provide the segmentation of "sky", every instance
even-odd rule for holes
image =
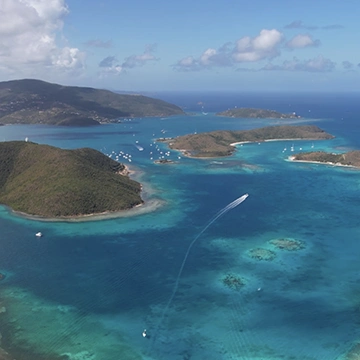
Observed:
[[[360,0],[134,0],[0,0],[0,81],[31,78],[67,85],[86,86],[124,91],[300,91],[343,92],[360,90]]]

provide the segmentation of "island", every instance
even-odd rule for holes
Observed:
[[[43,124],[67,126],[89,126],[112,122],[122,118],[143,117],[149,117],[153,116],[160,117],[184,114],[183,110],[179,107],[161,100],[135,94],[121,94],[105,90],[86,87],[64,86],[33,79],[25,79],[0,82],[0,123],[5,124]]]
[[[14,211],[46,218],[53,218],[82,217],[87,215],[107,213],[130,209],[143,203],[141,196],[141,184],[129,178],[126,166],[93,149],[83,148],[71,150],[61,149],[51,146],[22,141],[0,142],[0,203],[8,206]]]
[[[330,153],[319,151],[303,153],[292,155],[289,159],[293,161],[308,162],[321,163],[338,166],[348,166],[353,167],[360,168],[360,150],[348,151],[350,152],[340,154]]]
[[[157,159],[159,160],[155,160],[154,163],[157,164],[172,164],[176,163],[172,160],[168,159]]]
[[[172,149],[181,151],[185,156],[205,158],[230,156],[235,150],[235,144],[281,140],[314,140],[333,139],[332,135],[327,133],[318,127],[313,125],[303,125],[299,126],[291,125],[282,125],[280,126],[272,126],[248,130],[222,130],[203,133],[186,135],[167,140],[168,146]]]
[[[259,118],[264,119],[262,118],[275,119],[287,119],[302,118],[295,113],[287,114],[283,113],[273,110],[253,108],[232,108],[234,109],[229,109],[225,111],[216,113],[217,116],[220,116],[236,118]]]

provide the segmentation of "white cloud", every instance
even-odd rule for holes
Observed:
[[[233,54],[233,58],[235,62],[253,62],[268,58],[273,58],[279,55],[279,46],[283,39],[283,34],[275,29],[269,30],[263,29],[257,37],[253,38],[248,37],[244,37],[238,40],[235,47]]]
[[[325,58],[321,55],[320,55],[312,59],[304,60],[301,61],[295,57],[291,60],[284,61],[281,65],[268,64],[260,70],[266,70],[289,71],[296,71],[319,72],[329,72],[334,70],[336,64],[329,59]]]
[[[217,53],[216,49],[210,48],[203,52],[203,53],[200,57],[199,62],[203,65],[209,65],[211,64],[211,60]]]
[[[188,56],[188,57],[181,59],[179,62],[180,65],[185,67],[189,67],[193,66],[196,62],[194,58],[192,56]]]
[[[145,65],[147,62],[152,61],[159,60],[153,54],[156,48],[156,44],[151,44],[153,45],[148,45],[143,53],[144,54],[136,55],[132,55],[126,58],[124,62],[120,65],[124,68],[132,68]]]
[[[174,66],[174,70],[185,71],[198,71],[203,69],[210,68],[216,66],[231,66],[232,64],[231,54],[230,54],[228,48],[223,47],[218,50],[211,48],[206,49],[196,60],[193,56],[189,56],[179,60]]]
[[[123,70],[122,66],[119,64],[117,58],[114,56],[109,56],[105,58],[99,63],[99,67],[101,68],[100,76],[112,75],[116,75],[120,74]]]
[[[60,71],[73,71],[83,68],[85,55],[79,49],[66,46],[64,47],[59,47],[56,40],[58,35],[62,28],[64,18],[69,12],[64,0],[0,0],[0,70],[4,75],[15,74],[19,77],[21,76],[36,75],[40,76],[46,74],[50,76]]]
[[[292,39],[286,43],[286,47],[290,48],[291,49],[302,48],[318,46],[320,45],[320,41],[318,40],[313,40],[311,36],[312,35],[304,34],[299,34],[295,36]]]
[[[254,62],[266,59],[272,59],[280,54],[280,45],[283,39],[283,34],[275,29],[269,30],[265,29],[261,31],[259,35],[253,38],[248,36],[240,38],[234,45],[230,43],[226,43],[217,50],[213,48],[208,48],[197,58],[190,56],[185,57],[177,62],[174,66],[174,70],[185,71],[196,71],[217,66],[231,66],[241,62]]]
[[[117,75],[129,69],[136,67],[145,65],[148,61],[155,61],[160,60],[154,56],[153,53],[155,50],[156,45],[148,45],[143,53],[139,55],[132,55],[124,59],[123,63],[119,63],[118,59],[114,56],[109,56],[105,58],[99,63],[100,71],[100,76],[102,77],[110,74],[113,75]]]

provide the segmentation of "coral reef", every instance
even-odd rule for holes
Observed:
[[[346,355],[346,360],[360,360],[360,343],[358,343],[354,345]]]
[[[279,249],[281,249],[291,251],[297,251],[302,249],[306,247],[305,246],[304,242],[297,240],[285,238],[278,238],[280,239],[275,239],[270,241],[270,243]]]
[[[242,278],[237,275],[236,275],[229,273],[230,274],[226,274],[222,279],[223,284],[230,289],[234,290],[238,290],[242,287],[243,287],[245,283],[244,282]]]
[[[276,253],[273,251],[267,249],[261,248],[255,248],[250,250],[249,251],[249,256],[254,259],[261,261],[262,260],[268,261],[272,261],[276,256]]]

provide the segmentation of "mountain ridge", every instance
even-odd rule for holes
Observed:
[[[119,118],[134,117],[167,116],[184,114],[183,110],[179,107],[161,100],[137,94],[120,94],[107,90],[76,86],[66,86],[33,79],[23,79],[0,82],[0,123],[7,124],[43,124],[69,126],[84,126],[97,125],[114,121]]]

